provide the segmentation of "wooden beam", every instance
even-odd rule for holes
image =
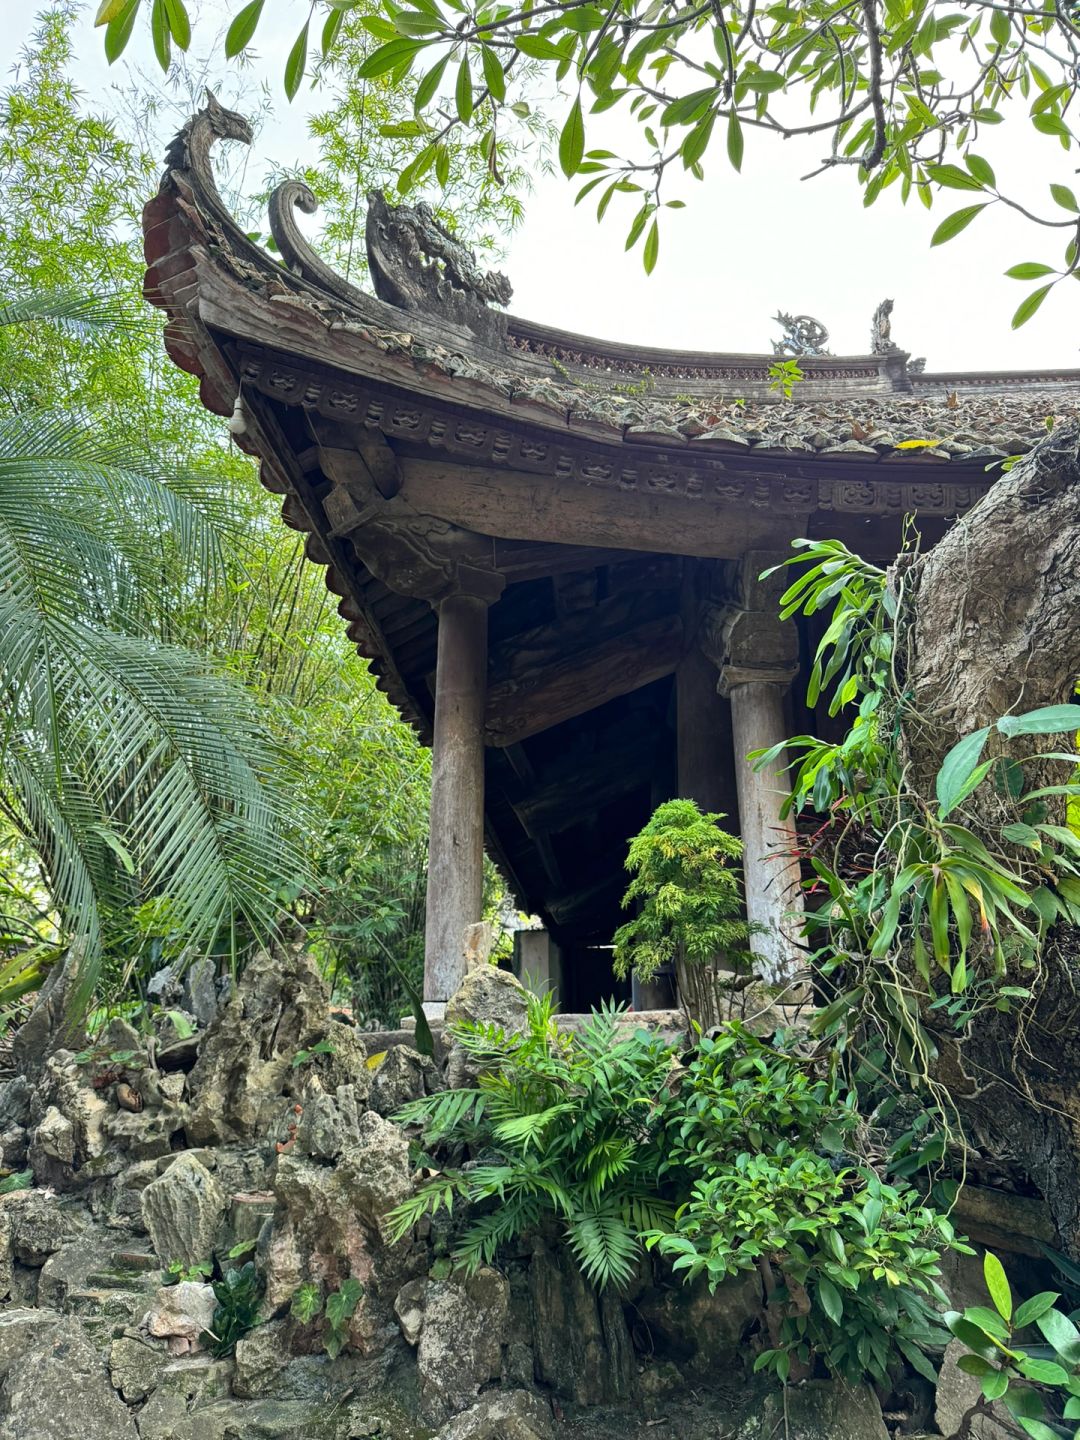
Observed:
[[[542,667],[526,669],[514,677],[489,682],[486,728],[488,744],[504,746],[524,739],[631,692],[673,672],[681,654],[683,629],[680,617],[671,615],[636,626],[624,633],[573,654],[560,656]]]
[[[594,910],[606,908],[619,899],[628,882],[623,874],[616,872],[594,883],[571,893],[552,897],[545,902],[544,908],[546,912],[557,925],[567,925]]]
[[[632,745],[623,745],[608,751],[602,750],[575,766],[564,766],[544,774],[543,781],[512,806],[527,833],[532,837],[549,832],[557,833],[584,819],[628,791],[647,782],[658,741],[656,732],[641,738]]]
[[[627,593],[601,603],[593,608],[566,614],[553,621],[517,631],[491,646],[489,679],[492,684],[522,676],[555,660],[568,658],[580,651],[592,649],[601,642],[612,639],[642,623],[673,613],[677,607],[677,595],[660,591],[648,591],[640,593]]]
[[[497,537],[719,558],[736,559],[748,549],[776,541],[778,518],[783,532],[795,533],[803,522],[796,516],[779,517],[768,509],[728,508],[711,501],[582,484],[506,470],[496,470],[401,457],[402,494],[417,511],[437,516],[476,532]]]

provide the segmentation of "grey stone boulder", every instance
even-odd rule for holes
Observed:
[[[438,1070],[433,1060],[406,1045],[396,1045],[388,1049],[373,1073],[370,1095],[370,1108],[385,1117],[391,1117],[406,1104],[438,1091],[441,1087]]]
[[[358,1143],[360,1115],[363,1111],[363,1096],[359,1103],[355,1084],[340,1085],[332,1096],[315,1083],[304,1095],[303,1112],[297,1128],[297,1146],[302,1152],[315,1159],[333,1162],[347,1146]]]
[[[744,1272],[720,1284],[712,1294],[704,1277],[692,1284],[651,1285],[636,1299],[635,1305],[658,1353],[673,1356],[686,1373],[704,1380],[714,1373],[719,1358],[739,1352],[747,1331],[761,1315],[762,1303],[760,1280],[755,1272]]]
[[[565,1248],[551,1252],[538,1245],[531,1261],[528,1278],[530,1315],[536,1379],[552,1388],[561,1397],[582,1405],[625,1403],[635,1397],[637,1372],[633,1349],[621,1303],[610,1288],[598,1293],[585,1279]]]
[[[431,1424],[439,1424],[475,1403],[481,1387],[502,1375],[502,1348],[508,1339],[510,1303],[509,1285],[504,1275],[488,1266],[463,1281],[429,1281],[423,1303],[423,1320],[416,1352],[422,1417]]]
[[[314,1075],[328,1094],[350,1082],[357,1087],[358,1105],[365,1105],[369,1079],[365,1050],[354,1028],[330,1016],[329,991],[313,960],[295,945],[259,953],[249,962],[232,997],[221,1007],[202,1041],[197,1062],[188,1080],[192,1098],[187,1133],[196,1144],[233,1144],[266,1140],[280,1108],[282,1096],[299,1096]],[[314,1048],[324,1041],[330,1048],[320,1054]],[[298,1065],[293,1063],[306,1052],[307,1058]]]
[[[102,1357],[77,1320],[63,1317],[50,1329],[38,1332],[11,1362],[0,1385],[0,1440],[90,1440],[139,1440],[134,1419],[109,1383]]]
[[[51,1187],[61,1191],[81,1189],[87,1184],[122,1167],[121,1159],[109,1152],[103,1126],[110,1107],[102,1093],[90,1086],[90,1072],[74,1063],[74,1056],[66,1050],[58,1050],[46,1059],[31,1097],[31,1118],[28,1130],[28,1160],[38,1185]]]
[[[148,1184],[142,1192],[140,1203],[142,1219],[158,1257],[165,1266],[177,1260],[189,1265],[208,1260],[212,1254],[226,1210],[226,1195],[210,1171],[193,1155],[180,1155],[159,1178]]]
[[[452,1419],[438,1431],[437,1440],[552,1440],[554,1432],[549,1404],[534,1393],[523,1390],[489,1392],[467,1411]]]
[[[0,1196],[0,1296],[11,1292],[14,1262],[31,1267],[40,1267],[56,1252],[75,1239],[85,1224],[83,1217],[54,1194],[43,1190],[31,1189]]]
[[[953,1339],[947,1347],[940,1367],[934,1402],[934,1416],[937,1427],[943,1436],[950,1437],[961,1433],[964,1417],[981,1400],[981,1380],[960,1369],[957,1362],[968,1350],[961,1340]],[[1009,1440],[1015,1433],[1015,1427],[1003,1406],[995,1405],[991,1414],[974,1416],[970,1426],[971,1440]]]
[[[143,1327],[150,1336],[156,1339],[167,1339],[170,1355],[179,1356],[190,1353],[200,1348],[200,1336],[212,1327],[216,1304],[213,1287],[209,1284],[192,1281],[182,1281],[178,1284],[159,1288],[149,1309],[143,1319]]]
[[[60,1310],[68,1310],[72,1295],[90,1286],[90,1277],[97,1271],[107,1268],[109,1253],[124,1237],[116,1232],[108,1232],[101,1226],[94,1225],[77,1234],[75,1239],[63,1245],[47,1258],[41,1270],[38,1291],[38,1304]]]
[[[453,1025],[467,1023],[496,1026],[509,1035],[521,1032],[526,1024],[529,994],[514,976],[489,964],[481,964],[467,972],[458,990],[446,1004],[445,1021],[448,1035]],[[451,1088],[465,1088],[474,1085],[480,1069],[458,1042],[451,1042],[447,1061],[446,1078]]]
[[[113,1341],[108,1351],[108,1369],[113,1386],[128,1404],[141,1402],[156,1389],[161,1373],[169,1359],[166,1350],[134,1336],[123,1336]]]
[[[193,1014],[201,1027],[208,1027],[216,1016],[219,1006],[216,963],[209,957],[205,956],[196,959],[186,966],[183,973],[183,998],[184,1008]]]
[[[739,1440],[773,1440],[778,1435],[784,1435],[787,1440],[889,1440],[881,1410],[873,1391],[864,1386],[850,1387],[837,1380],[809,1381],[789,1386],[783,1394],[773,1392],[737,1432]]]
[[[394,1311],[400,1325],[402,1336],[408,1345],[414,1347],[418,1344],[423,1326],[429,1281],[425,1276],[410,1281],[398,1292],[394,1302]]]
[[[287,1344],[287,1324],[283,1321],[274,1321],[257,1327],[238,1341],[235,1351],[235,1371],[232,1383],[233,1394],[242,1398],[252,1399],[267,1397],[273,1392],[275,1384],[290,1362],[291,1357]]]

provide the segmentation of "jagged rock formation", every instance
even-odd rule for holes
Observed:
[[[294,949],[257,958],[196,1038],[148,1052],[132,1028],[114,1022],[98,1044],[79,1053],[58,1046],[59,1031],[32,1018],[32,1032],[52,1037],[29,1086],[17,1075],[0,1084],[5,1154],[28,1155],[42,1186],[0,1196],[0,1440],[556,1440],[624,1440],[628,1437],[763,1440],[784,1424],[784,1410],[751,1366],[762,1300],[752,1274],[718,1289],[680,1286],[647,1265],[627,1294],[592,1290],[555,1236],[539,1237],[468,1279],[451,1271],[447,1219],[435,1216],[396,1244],[389,1243],[386,1214],[411,1193],[417,1176],[405,1133],[387,1117],[407,1101],[444,1086],[448,1070],[410,1048],[361,1033],[331,1012],[326,988],[310,959]],[[789,1392],[786,1424],[793,1440],[885,1440],[881,1406],[870,1393],[817,1382]],[[208,1353],[208,1333],[221,1324],[215,1292],[196,1267],[215,1258],[223,1270],[251,1256],[263,1280],[258,1323],[223,1360]],[[484,965],[471,971],[449,1010],[461,1018],[521,1027],[525,996],[512,978]],[[305,1310],[303,1295],[330,1296],[356,1281],[361,1288],[332,1346],[324,1304]],[[190,1267],[175,1284],[162,1285],[162,1270],[176,1261]],[[141,1109],[122,1109],[121,1086],[141,1097]],[[965,1271],[952,1282],[965,1304]]]

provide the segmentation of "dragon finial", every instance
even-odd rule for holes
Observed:
[[[778,311],[774,319],[785,331],[781,340],[772,342],[773,353],[778,356],[804,357],[821,356],[829,354],[826,348],[829,337],[828,330],[818,321],[809,315],[792,315],[786,312]]]

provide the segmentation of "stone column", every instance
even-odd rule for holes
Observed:
[[[465,973],[464,938],[466,927],[482,918],[484,831],[484,726],[487,674],[488,600],[457,592],[439,602],[426,919],[424,1002],[445,1003],[457,989]]]
[[[745,556],[740,571],[738,602],[710,614],[705,650],[720,668],[719,692],[730,700],[746,904],[748,919],[767,928],[749,940],[760,975],[771,982],[789,979],[804,963],[800,939],[803,904],[793,822],[781,817],[781,810],[791,791],[783,761],[760,770],[745,758],[749,752],[769,748],[787,738],[783,696],[798,672],[798,636],[794,625],[779,620],[778,597],[786,585],[785,572],[764,585],[756,580],[761,571],[785,557],[754,551]]]

